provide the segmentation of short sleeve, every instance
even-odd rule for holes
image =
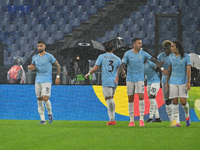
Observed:
[[[146,60],[147,59],[151,59],[153,57],[151,55],[144,51],[143,52]]]
[[[186,57],[186,61],[187,65],[191,65],[191,60],[189,55],[187,53]]]
[[[52,55],[50,55],[50,61],[52,64],[55,63],[56,60],[54,56]]]
[[[100,55],[97,59],[97,60],[95,64],[97,66],[101,66],[102,64],[102,60],[101,56],[103,55]]]
[[[127,64],[128,60],[128,54],[126,52],[122,60],[123,63]]]

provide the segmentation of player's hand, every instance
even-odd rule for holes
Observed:
[[[32,64],[30,65],[28,65],[28,69],[32,71],[36,69],[36,66]]]
[[[190,83],[186,83],[186,88],[188,92],[191,88],[191,84]]]
[[[115,79],[115,84],[118,85],[118,84],[119,79],[117,75]]]
[[[60,84],[60,78],[56,78],[55,82],[56,86]]]
[[[89,74],[86,74],[85,77],[85,79],[88,79]]]
[[[165,87],[168,91],[169,89],[169,85],[170,84],[166,83]]]

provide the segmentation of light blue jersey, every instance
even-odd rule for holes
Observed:
[[[32,64],[36,66],[36,78],[35,83],[52,83],[52,65],[56,60],[52,54],[46,52],[43,56],[40,57],[39,54],[33,56],[32,60]]]
[[[102,86],[105,87],[114,87],[118,86],[114,83],[115,78],[117,74],[117,68],[120,66],[121,62],[120,58],[113,54],[108,53],[104,53],[104,54],[99,55],[99,57],[98,57],[95,65],[100,66],[101,66],[102,72]]]
[[[172,66],[172,70],[170,80],[171,78],[171,84],[178,85],[186,84],[187,80],[187,65],[191,65],[190,56],[188,54],[184,54],[186,55],[181,59],[181,56],[177,57],[176,57],[174,53],[172,55],[171,53],[169,57],[170,61],[170,65]]]
[[[160,53],[157,57],[158,62],[162,62],[160,61],[164,62],[163,65],[164,69],[168,70],[169,68],[170,63],[169,56],[166,55],[165,52],[161,52],[163,53]],[[167,76],[168,75],[164,75],[162,71],[162,81],[165,85],[166,84]],[[169,83],[170,85],[170,81],[169,79]]]
[[[155,71],[156,67],[156,64],[149,60],[147,60],[144,65],[144,72],[147,80],[147,84],[150,85],[153,83],[159,83],[160,82],[160,78],[158,72]]]
[[[135,54],[132,50],[132,49],[126,52],[122,61],[123,63],[127,64],[127,76],[126,81],[136,82],[140,81],[144,81],[144,61],[147,59],[151,59],[152,56],[147,53],[147,52],[140,50],[139,53]]]

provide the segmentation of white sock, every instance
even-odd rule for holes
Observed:
[[[184,106],[182,106],[184,110],[185,114],[185,118],[188,118],[189,116],[189,104],[188,103]]]
[[[44,105],[43,106],[43,101],[38,101],[38,110],[40,117],[42,121],[45,121],[45,112],[44,114],[45,110]]]
[[[155,104],[154,99],[149,99],[150,103],[149,117],[149,118],[153,119],[154,112],[155,110],[154,109],[155,107],[154,102]]]
[[[46,109],[47,107],[48,114],[52,114],[52,109],[50,100],[46,101],[44,101],[45,103]]]
[[[133,102],[129,102],[128,105],[129,114],[130,118],[130,122],[134,122],[134,103]]]
[[[114,121],[115,119],[115,103],[113,99],[107,99],[106,102],[107,106],[108,114],[110,121]]]
[[[152,99],[154,100],[154,104],[155,108],[154,106],[155,110],[154,113],[155,111],[155,118],[160,118],[159,114],[158,107],[156,99]]]
[[[139,100],[139,104],[140,116],[140,120],[144,120],[144,115],[145,105],[144,100]]]
[[[172,108],[173,112],[174,118],[175,119],[177,124],[180,124],[179,113],[179,106],[180,105],[176,104],[177,105],[173,104],[173,110]]]
[[[171,122],[173,121],[173,117],[172,104],[168,105],[166,105],[166,111]]]

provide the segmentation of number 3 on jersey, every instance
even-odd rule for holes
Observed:
[[[112,72],[114,70],[114,66],[113,65],[114,61],[110,60],[109,63],[109,64],[111,67],[112,68],[109,70],[107,71]]]

